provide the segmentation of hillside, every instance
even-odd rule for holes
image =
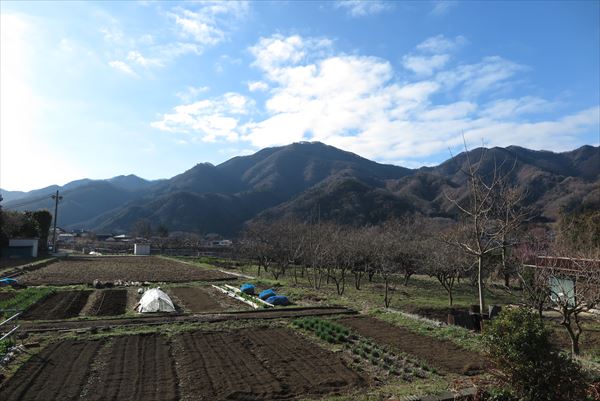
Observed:
[[[295,217],[305,221],[318,215],[322,219],[348,224],[378,223],[394,216],[416,213],[432,216],[452,217],[456,214],[446,194],[462,197],[467,193],[465,177],[461,171],[467,163],[467,156],[473,161],[481,161],[480,172],[485,175],[497,167],[509,174],[512,184],[526,190],[528,204],[545,220],[555,220],[561,209],[600,208],[600,153],[598,147],[584,146],[570,152],[558,153],[531,150],[514,146],[505,148],[477,149],[461,154],[435,167],[426,167],[414,170],[378,163],[324,144],[303,142],[281,147],[267,148],[249,156],[236,157],[216,166],[208,163],[201,163],[170,179],[150,182],[135,176],[121,176],[106,180],[80,180],[60,188],[64,199],[60,207],[59,224],[69,228],[83,228],[103,231],[126,232],[140,218],[148,219],[156,225],[163,224],[173,231],[218,232],[229,235],[235,234],[247,220]],[[33,191],[18,199],[3,203],[8,210],[18,204],[20,209],[51,208],[50,198],[26,203],[34,198],[31,194],[47,194],[52,186],[41,190]]]

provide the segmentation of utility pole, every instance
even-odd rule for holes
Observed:
[[[58,203],[63,197],[59,195],[59,191],[57,190],[55,195],[51,195],[51,198],[55,200],[55,209],[53,219],[54,217],[53,232],[53,253],[57,253],[56,244],[56,238],[57,218],[57,213]]]

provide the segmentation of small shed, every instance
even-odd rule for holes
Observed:
[[[134,243],[134,255],[145,256],[151,255],[150,254],[150,245],[148,244],[140,244],[136,243],[135,245]]]
[[[38,256],[38,244],[39,240],[36,238],[29,239],[10,239],[9,242],[10,254],[15,256],[28,257],[32,257],[34,258]]]

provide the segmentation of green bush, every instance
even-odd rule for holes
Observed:
[[[535,314],[526,309],[505,309],[489,326],[484,333],[483,340],[488,356],[496,368],[495,373],[500,381],[512,389],[515,396],[524,401],[581,401],[585,399],[585,380],[579,365],[567,356],[557,351],[550,342],[550,333]]]

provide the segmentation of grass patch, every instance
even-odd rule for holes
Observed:
[[[45,287],[32,287],[21,290],[15,291],[8,290],[7,293],[14,293],[14,296],[8,299],[0,301],[0,316],[6,317],[17,311],[23,311],[41,299],[55,292],[54,289]]]

